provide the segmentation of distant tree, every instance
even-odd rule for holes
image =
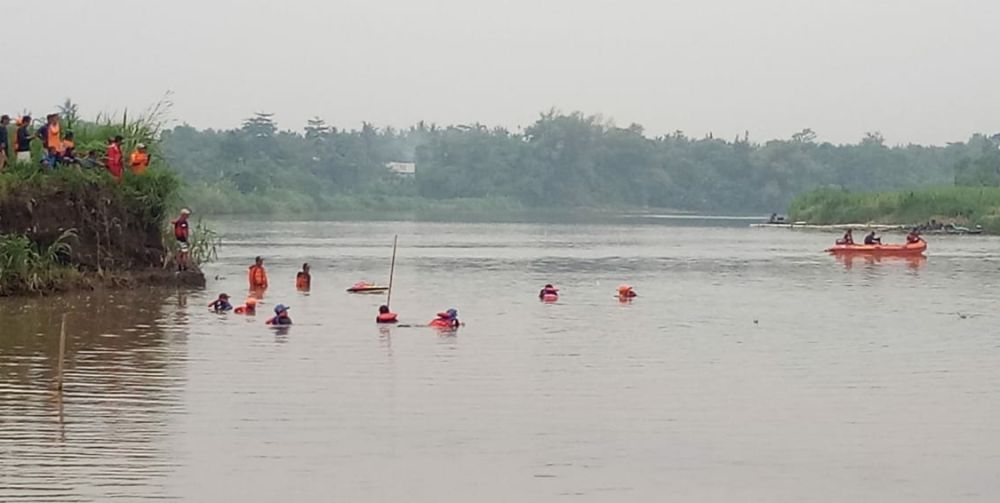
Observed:
[[[273,113],[255,112],[253,116],[244,120],[242,129],[252,137],[261,138],[270,138],[274,136],[277,131],[277,127],[273,119]]]
[[[314,116],[312,119],[308,119],[306,127],[304,128],[305,132],[305,137],[310,140],[323,140],[331,131],[323,119]]]
[[[806,128],[792,135],[792,141],[799,143],[813,143],[817,139],[817,135],[811,128]]]

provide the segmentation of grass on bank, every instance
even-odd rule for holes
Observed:
[[[81,280],[81,273],[68,262],[72,249],[69,241],[77,236],[74,230],[67,230],[54,242],[46,246],[41,246],[33,242],[27,236],[16,234],[8,235],[0,234],[0,295],[8,295],[16,293],[34,293],[62,289]]]
[[[1000,187],[937,187],[885,192],[854,193],[839,189],[819,189],[795,198],[788,209],[791,220],[820,224],[864,223],[900,224],[918,224],[934,219],[940,221],[968,225],[981,225],[986,232],[1000,234]]]

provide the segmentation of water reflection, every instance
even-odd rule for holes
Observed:
[[[881,264],[905,264],[910,270],[918,270],[927,263],[927,257],[923,255],[913,256],[888,256],[866,255],[839,254],[835,256],[837,261],[842,263],[846,270],[850,270],[854,267],[855,263],[862,263],[869,266]]]
[[[0,454],[3,465],[3,478],[10,483],[0,484],[0,501],[74,501],[168,496],[164,484],[173,462],[161,443],[150,441],[166,434],[166,415],[181,407],[179,399],[183,370],[185,337],[172,309],[166,293],[129,292],[34,299],[0,299],[0,317],[6,324],[0,342]],[[64,389],[61,393],[52,388],[58,356],[59,321],[63,312],[68,313]]]

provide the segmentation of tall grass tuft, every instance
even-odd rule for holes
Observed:
[[[0,295],[8,295],[13,293],[26,292],[39,293],[64,287],[71,281],[79,278],[79,272],[68,264],[68,258],[73,250],[68,241],[76,238],[76,230],[65,230],[53,243],[46,246],[39,246],[23,235],[17,234],[0,235]]]

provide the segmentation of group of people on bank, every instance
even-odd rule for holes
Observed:
[[[126,164],[123,148],[124,138],[120,135],[108,138],[104,151],[90,150],[81,155],[76,151],[75,134],[71,131],[63,131],[59,114],[53,113],[47,115],[43,125],[32,131],[32,117],[28,115],[20,116],[13,124],[10,115],[0,115],[0,172],[13,162],[30,164],[32,160],[32,142],[40,142],[41,150],[39,164],[46,169],[54,169],[61,166],[73,166],[92,169],[105,169],[116,179],[120,181],[124,175]],[[150,163],[150,156],[146,144],[138,143],[133,151],[129,153],[127,165],[132,174],[141,175],[145,173]],[[14,127],[13,141],[11,141],[10,125]]]

